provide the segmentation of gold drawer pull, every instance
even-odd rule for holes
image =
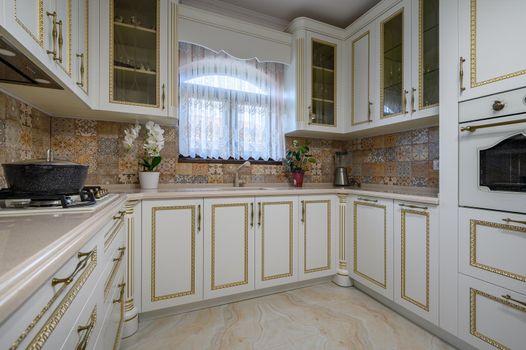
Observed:
[[[504,218],[506,219],[501,219],[505,222],[509,224],[510,223],[516,223],[524,225],[526,225],[526,221],[512,220],[514,219],[508,218]]]
[[[53,50],[47,50],[46,53],[53,56],[53,60],[56,60],[57,51],[56,48],[56,44],[58,34],[57,29],[57,20],[56,22],[57,15],[56,11],[52,11],[54,12],[46,12],[47,17],[52,17],[52,25],[53,23],[52,32],[52,40]]]
[[[523,306],[526,306],[526,302],[520,301],[513,298],[508,294],[504,295],[501,296],[501,297],[507,300],[512,301],[519,304]]]
[[[376,203],[379,201],[377,200],[370,199],[364,198],[360,198],[362,197],[358,198],[359,201],[363,201]]]
[[[428,210],[428,207],[418,206],[414,205],[402,204],[402,203],[398,205],[401,207],[405,207],[413,209],[417,209]]]
[[[96,306],[90,317],[90,320],[88,324],[83,326],[78,326],[77,331],[79,334],[84,331],[84,333],[81,339],[77,345],[75,350],[85,350],[87,347],[88,341],[95,325],[96,323]]]
[[[114,262],[119,262],[123,259],[122,258],[124,255],[126,249],[125,247],[121,247],[119,248],[118,249],[118,250],[120,253],[118,257],[113,259]]]
[[[460,79],[460,91],[461,93],[465,91],[466,89],[464,86],[464,64],[466,61],[466,59],[462,57],[460,57],[460,67],[459,71]]]
[[[64,62],[63,61],[63,46],[64,42],[63,35],[63,24],[62,20],[59,20],[57,23],[59,27],[58,42],[59,50],[58,54],[59,58],[53,58],[60,63]]]
[[[80,259],[76,266],[74,270],[68,277],[64,278],[53,278],[52,280],[52,284],[53,288],[55,285],[60,284],[64,283],[66,285],[70,284],[74,279],[77,274],[85,268],[93,253],[94,253],[96,248],[91,251],[87,253],[85,253],[79,252],[77,256]]]
[[[482,125],[475,125],[471,126],[461,127],[460,131],[464,131],[473,132],[477,130],[477,129],[481,129],[495,127],[510,125],[518,124],[522,123],[526,123],[526,119],[519,119],[521,120],[508,121],[504,122],[500,122]]]
[[[80,87],[84,87],[84,75],[85,71],[84,62],[84,53],[83,53],[75,55],[80,59],[80,82],[79,80],[76,84]]]
[[[118,215],[113,216],[113,219],[116,220],[120,220],[125,216],[126,212],[127,211],[120,211],[119,210]]]
[[[301,222],[304,223],[305,221],[305,213],[306,215],[305,208],[305,201],[302,200],[301,203],[302,213],[301,218]]]
[[[114,298],[113,303],[122,303],[124,297],[125,285],[127,284],[123,283],[122,283],[117,286],[121,289],[120,290],[119,299],[115,299]]]
[[[254,203],[251,203],[251,219],[250,226],[253,227],[254,227]]]
[[[258,226],[261,226],[262,220],[262,210],[261,203],[258,203]]]

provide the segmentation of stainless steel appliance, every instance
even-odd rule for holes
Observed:
[[[460,108],[459,143],[459,204],[463,206],[526,213],[526,88],[506,93],[466,102]]]
[[[346,166],[346,160],[348,153],[346,152],[336,152],[334,158],[335,162],[334,185],[337,186],[348,186],[349,183]]]

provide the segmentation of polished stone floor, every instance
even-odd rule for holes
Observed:
[[[307,349],[319,350],[324,349],[335,350],[339,349],[418,350],[430,349],[437,350],[453,349],[439,339],[354,288],[341,288],[331,283],[318,285],[179,315],[147,320],[141,323],[137,334],[124,340],[121,349],[132,350],[142,349],[213,350],[261,349],[272,350]]]

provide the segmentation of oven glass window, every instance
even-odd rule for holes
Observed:
[[[521,133],[508,138],[502,141],[493,147],[480,151],[480,186],[484,186],[494,191],[526,192],[526,136]]]

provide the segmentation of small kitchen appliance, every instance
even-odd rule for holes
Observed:
[[[345,165],[348,152],[336,152],[334,158],[335,163],[334,184],[336,186],[348,186],[349,182],[347,172]]]

